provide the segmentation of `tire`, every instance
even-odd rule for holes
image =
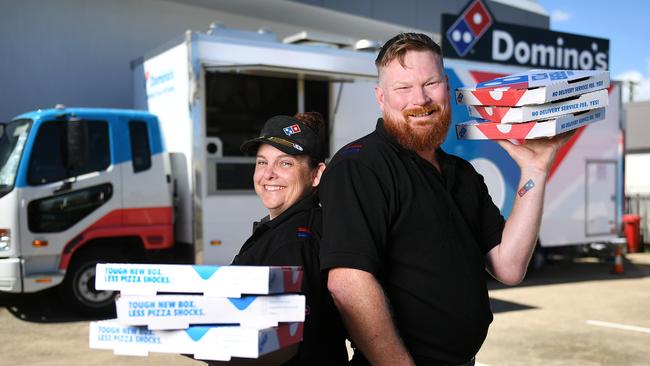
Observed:
[[[66,274],[65,279],[61,288],[61,293],[64,301],[81,313],[93,316],[109,316],[115,314],[115,307],[114,302],[117,292],[96,290],[95,285],[95,268],[97,263],[108,262],[120,262],[115,257],[110,255],[104,256],[99,253],[95,255],[83,255],[74,259]]]

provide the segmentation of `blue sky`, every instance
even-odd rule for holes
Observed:
[[[650,2],[622,0],[615,1],[607,0],[538,0],[537,2],[548,12],[551,18],[551,30],[605,38],[610,40],[610,56],[609,61],[610,77],[617,80],[631,80],[639,83],[635,88],[634,101],[650,100],[650,30]],[[628,93],[625,87],[623,97],[625,102],[629,101]]]

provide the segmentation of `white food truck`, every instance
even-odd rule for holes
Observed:
[[[280,41],[272,34],[220,29],[211,34],[189,32],[133,64],[135,107],[147,111],[69,108],[61,107],[24,113],[5,125],[0,142],[0,291],[18,293],[33,292],[60,285],[67,299],[86,312],[103,312],[113,308],[114,293],[94,289],[95,264],[99,262],[171,261],[228,265],[252,230],[252,222],[267,214],[252,188],[254,157],[243,154],[238,148],[243,141],[257,135],[267,118],[274,115],[316,110],[323,114],[328,125],[327,144],[330,156],[345,144],[372,131],[380,113],[372,92],[376,82],[375,50],[361,50],[368,42],[348,43],[344,40],[314,43],[308,32]],[[619,236],[622,199],[622,134],[620,118],[620,86],[614,83],[610,88],[606,120],[583,127],[559,156],[548,183],[540,240],[543,248],[611,242]],[[507,217],[517,190],[518,170],[506,153],[492,141],[458,141],[452,127],[443,148],[468,160],[484,175],[493,199]],[[486,63],[449,60],[445,65],[452,89],[516,72],[523,68]],[[469,120],[465,106],[453,104],[453,123]]]

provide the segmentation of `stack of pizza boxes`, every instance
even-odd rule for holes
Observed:
[[[506,139],[521,140],[551,137],[603,119],[608,101],[609,73],[601,70],[591,71],[565,70],[532,70],[527,72],[494,79],[471,87],[464,87],[456,90],[456,103],[468,105],[469,115],[477,119],[456,124],[456,134],[459,139],[472,140],[497,140]]]
[[[151,352],[159,352],[191,355],[197,359],[227,361],[233,358],[256,358],[301,341],[305,314],[305,298],[300,294],[302,279],[302,267],[171,265],[109,263],[96,265],[96,286],[98,290],[120,291],[116,301],[117,319],[91,322],[89,340],[91,348],[113,350],[115,354],[144,356]]]

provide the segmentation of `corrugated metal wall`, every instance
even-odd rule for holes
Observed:
[[[467,4],[469,0],[447,0],[443,1],[427,0],[404,0],[398,1],[390,0],[291,0],[298,2],[322,7],[388,22],[412,26],[421,29],[439,34],[441,25],[441,14],[445,13],[452,14],[458,14]],[[549,28],[549,17],[506,5],[501,3],[484,0],[490,8],[497,21],[547,29]]]
[[[626,149],[628,153],[650,153],[650,101],[646,101],[644,102],[634,102],[625,104],[624,109],[625,109],[627,125],[626,128]]]
[[[361,0],[357,1],[333,0],[303,0],[296,2],[277,0],[126,0],[98,1],[72,0],[44,1],[40,0],[23,0],[19,1],[1,1],[0,6],[0,121],[6,121],[20,113],[61,103],[70,106],[131,108],[133,103],[130,62],[168,41],[181,36],[186,29],[206,31],[212,21],[219,20],[229,27],[250,30],[256,30],[262,27],[270,29],[281,37],[314,27],[318,30],[333,33],[356,32],[356,36],[380,40],[399,31],[409,31],[412,27],[438,34],[441,12],[457,12],[466,4],[466,0],[441,1],[417,0]],[[497,20],[548,27],[548,17],[497,3],[489,2]],[[347,12],[358,16],[354,17],[338,15],[333,11]],[[322,11],[309,5],[317,5],[331,10]],[[285,14],[288,8],[298,14]]]

